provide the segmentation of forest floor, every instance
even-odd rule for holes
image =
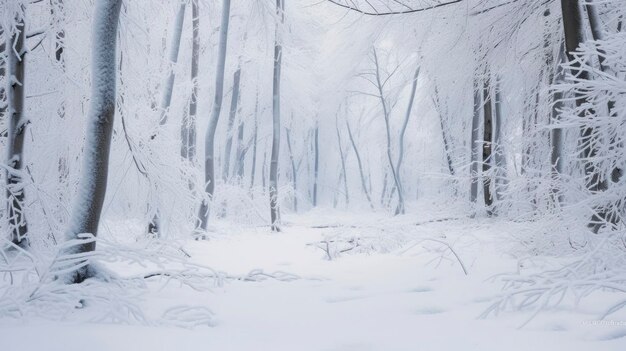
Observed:
[[[219,221],[210,240],[184,242],[183,247],[194,262],[211,267],[239,279],[226,279],[209,291],[198,291],[175,283],[163,284],[162,279],[152,279],[153,289],[140,297],[140,305],[149,315],[175,306],[206,306],[213,314],[208,324],[185,328],[172,326],[82,322],[71,316],[61,322],[38,319],[0,320],[0,351],[138,350],[265,350],[314,351],[475,350],[623,350],[626,345],[626,314],[615,314],[609,323],[596,321],[618,294],[596,293],[574,308],[567,298],[558,308],[543,312],[525,324],[532,313],[520,311],[504,311],[479,318],[502,292],[502,283],[491,278],[498,274],[549,268],[557,262],[548,257],[520,260],[527,255],[517,236],[521,230],[532,230],[528,224],[432,214],[425,219],[412,214],[389,219],[387,214],[345,214],[316,209],[304,215],[285,216],[282,233],[270,233],[267,227],[241,228]]]

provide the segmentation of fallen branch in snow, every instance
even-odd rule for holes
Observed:
[[[404,254],[405,253],[416,246],[421,244],[426,241],[433,242],[443,245],[445,248],[451,252],[462,269],[465,275],[468,275],[468,271],[465,265],[456,251],[451,245],[444,241],[438,239],[426,238],[418,241],[406,248],[401,251],[400,254]],[[440,260],[444,258],[444,255],[440,255]]]
[[[626,256],[615,242],[621,240],[621,234],[615,232],[600,240],[595,247],[581,258],[554,270],[550,270],[530,275],[516,274],[503,274],[490,278],[502,282],[504,292],[480,315],[482,319],[508,310],[523,311],[532,311],[530,317],[521,324],[520,329],[524,327],[543,311],[554,309],[563,304],[569,296],[576,307],[582,299],[594,293],[602,291],[626,293]],[[603,318],[625,307],[626,301],[614,305],[601,314]]]

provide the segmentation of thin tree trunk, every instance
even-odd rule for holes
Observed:
[[[450,143],[449,137],[447,133],[447,129],[445,125],[444,120],[446,113],[444,113],[442,104],[441,103],[437,87],[435,85],[434,92],[434,105],[438,106],[439,112],[439,116],[440,126],[442,133],[442,137],[447,166],[451,176],[455,176],[455,172],[452,159]]]
[[[280,231],[280,213],[278,201],[278,164],[280,141],[280,90],[281,74],[282,48],[281,39],[279,34],[282,29],[280,27],[284,21],[284,0],[276,0],[276,12],[280,19],[280,23],[276,26],[274,50],[273,96],[273,129],[272,148],[271,153],[269,194],[270,198],[270,205],[271,227],[272,231]]]
[[[256,170],[258,141],[258,122],[259,102],[258,91],[257,91],[255,107],[253,133],[253,154],[251,170],[250,185],[251,190],[254,186]]]
[[[230,17],[230,0],[223,0],[220,32],[219,36],[218,57],[216,73],[215,90],[214,100],[211,114],[205,137],[205,191],[209,197],[201,203],[198,216],[198,221],[196,225],[196,230],[206,231],[209,217],[210,205],[214,194],[216,177],[215,176],[214,158],[215,150],[214,151],[215,135],[221,110],[223,97],[224,78],[228,33],[228,29]]]
[[[484,200],[488,215],[492,215],[493,198],[491,192],[491,177],[489,174],[491,167],[491,159],[493,143],[492,137],[493,135],[493,119],[490,78],[487,75],[485,79],[483,90],[483,132],[482,155],[483,188]]]
[[[79,181],[78,188],[67,232],[68,239],[81,239],[81,234],[88,233],[97,236],[99,222],[106,191],[107,184],[110,147],[115,113],[116,89],[116,42],[119,17],[122,0],[98,0],[95,5],[92,41],[92,80],[91,103],[87,119],[87,125],[83,155],[82,175]],[[64,280],[68,283],[79,283],[95,274],[87,260],[85,265],[66,275]],[[66,254],[82,254],[94,251],[96,246],[95,241],[68,248]]]
[[[561,0],[562,14],[567,57],[572,68],[572,75],[583,81],[591,79],[588,72],[582,69],[580,62],[576,61],[573,54],[576,50],[585,40],[585,31],[583,25],[583,18],[579,0]],[[597,151],[594,145],[594,141],[596,132],[593,127],[586,126],[581,128],[580,135],[580,142],[581,148],[580,157],[584,163],[584,169],[586,180],[586,186],[591,193],[599,193],[608,189],[608,184],[606,179],[602,179],[600,173],[595,164],[591,161],[597,155]],[[605,209],[599,208],[595,208],[596,213],[592,217],[589,224],[590,229],[596,234],[607,220],[608,214]],[[576,106],[580,109],[587,103],[587,99],[582,94],[576,93],[575,98]],[[583,109],[578,116],[581,118],[585,118],[596,113],[591,109]]]
[[[338,145],[340,156],[341,162],[344,187],[344,195],[346,206],[350,205],[349,204],[349,196],[347,179],[346,164],[346,160],[345,162],[346,155],[344,154],[339,126],[338,121],[338,117],[336,114],[336,130]]]
[[[371,209],[375,209],[374,208],[371,197],[369,192],[364,174],[361,158],[356,145],[350,126],[348,121],[346,119],[346,122],[349,138],[354,152],[356,157],[360,176],[361,182],[361,186],[364,193],[365,194]]]
[[[297,191],[297,169],[295,160],[292,148],[291,138],[289,129],[285,128],[286,133],[286,137],[289,154],[292,170],[292,179],[294,190],[293,204],[294,212],[298,212]]]
[[[160,109],[161,112],[160,125],[165,125],[167,121],[169,110],[171,103],[175,74],[174,69],[177,64],[184,20],[185,10],[186,5],[185,2],[181,2],[178,9],[170,42],[169,63],[172,66],[167,70],[169,71],[163,88]]]
[[[478,195],[478,184],[479,146],[479,131],[481,108],[481,100],[479,83],[476,77],[475,79],[474,86],[473,115],[471,127],[471,142],[470,147],[471,147],[470,170],[470,201],[475,204],[477,203]]]
[[[246,149],[244,147],[244,128],[245,126],[243,118],[240,118],[239,125],[238,123],[237,144],[236,160],[235,171],[235,175],[238,179],[238,182],[241,182],[244,176],[245,158]]]
[[[395,216],[404,212],[404,198],[402,193],[400,180],[395,168],[392,156],[391,143],[391,132],[389,111],[387,105],[384,95],[382,83],[380,75],[380,68],[376,51],[374,48],[373,52],[376,69],[376,82],[383,110],[386,131],[387,143],[386,152],[389,164],[392,174],[394,182],[394,186],[398,189],[398,204],[395,211]]]
[[[239,98],[240,79],[241,73],[241,69],[242,68],[238,67],[234,74],[233,79],[233,88],[231,97],[231,101],[227,129],[227,140],[225,148],[224,159],[224,165],[222,171],[222,177],[225,182],[229,179],[230,175],[230,164],[232,148],[234,133],[233,129],[235,120],[237,113],[237,109]]]
[[[200,49],[199,36],[199,9],[198,0],[191,0],[192,10],[192,45],[191,68],[191,77],[192,89],[189,106],[189,111],[188,115],[184,115],[181,128],[181,156],[191,162],[195,162],[196,146],[196,124],[197,106],[198,84],[199,53]]]
[[[319,168],[319,127],[317,123],[314,132],[314,168],[313,173],[314,171],[313,194],[313,207],[317,207],[318,194],[318,190]]]
[[[7,98],[8,125],[7,136],[7,165],[11,170],[6,173],[9,225],[12,242],[24,247],[28,245],[27,239],[28,227],[24,211],[24,204],[25,196],[22,176],[24,165],[24,144],[26,128],[29,122],[24,113],[24,107],[25,98],[24,93],[25,85],[25,63],[27,50],[25,46],[26,29],[24,18],[19,16],[15,25],[15,31],[12,35],[8,44],[8,88],[6,92]]]
[[[163,88],[161,100],[160,111],[161,115],[159,123],[163,127],[167,122],[173,91],[175,76],[174,70],[178,60],[181,39],[186,5],[184,2],[181,2],[178,9],[170,42],[170,49],[168,58],[170,65],[168,75],[165,81]],[[157,237],[161,236],[160,226],[161,227],[158,205],[155,205],[156,210],[148,226],[148,233],[149,233]],[[152,139],[156,138],[156,133],[152,138]]]
[[[507,183],[507,162],[503,145],[502,136],[502,127],[504,119],[502,111],[502,101],[500,80],[496,78],[495,91],[495,100],[494,104],[495,108],[494,113],[493,142],[494,147],[493,148],[494,162],[496,167],[495,180],[495,200],[502,200],[504,189]]]
[[[399,151],[398,160],[396,166],[396,172],[398,180],[398,185],[402,184],[401,181],[401,167],[404,157],[404,138],[408,124],[409,120],[410,120],[411,112],[414,102],[418,78],[419,76],[420,68],[418,67],[415,72],[413,79],[409,102],[407,108],[405,116],[404,122],[401,129],[399,139]],[[396,210],[396,214],[400,213],[401,214],[405,213],[404,205],[399,203]],[[397,188],[399,193],[404,192],[404,190],[399,186]]]

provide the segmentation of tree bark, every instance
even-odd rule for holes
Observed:
[[[365,177],[361,158],[353,136],[350,126],[349,122],[346,120],[347,129],[349,138],[354,152],[356,157],[361,181],[361,186],[364,193],[365,194],[371,209],[375,209],[374,208],[372,201],[368,188]]]
[[[184,115],[181,128],[181,156],[191,162],[195,162],[196,146],[196,117],[197,113],[198,77],[200,43],[199,42],[199,9],[198,0],[191,0],[192,10],[192,45],[191,68],[191,77],[192,89],[189,106],[189,111],[188,115]]]
[[[83,165],[67,234],[68,239],[80,239],[82,233],[89,233],[96,237],[107,186],[109,153],[115,112],[116,90],[116,42],[119,17],[122,0],[97,0],[94,13],[94,19],[92,39],[92,81],[90,106],[87,118],[87,125],[83,155]],[[66,275],[63,279],[69,283],[79,283],[95,274],[87,261],[85,265]],[[96,245],[94,241],[69,248],[67,254],[89,253],[95,250]]]
[[[231,158],[232,148],[234,133],[234,124],[237,113],[239,97],[240,79],[241,73],[241,69],[242,68],[238,67],[234,74],[233,79],[233,85],[227,130],[227,140],[225,148],[224,159],[224,165],[222,171],[222,177],[225,182],[230,178],[230,162]]]
[[[385,97],[384,98],[383,86],[380,75],[380,67],[376,51],[374,48],[373,53],[376,72],[376,82],[381,103],[383,110],[383,115],[385,123],[387,143],[386,151],[387,157],[393,178],[394,182],[394,186],[398,189],[398,204],[395,211],[395,216],[404,212],[404,198],[401,190],[402,188],[398,174],[394,165],[391,146],[391,137],[390,114]]]
[[[10,37],[7,47],[7,55],[8,87],[6,91],[8,120],[7,139],[7,165],[11,170],[6,173],[9,228],[12,242],[23,247],[28,245],[27,237],[28,226],[24,210],[25,195],[22,176],[24,165],[24,145],[26,128],[29,122],[24,113],[25,105],[25,70],[27,49],[25,45],[26,29],[23,14],[16,17],[15,31]]]
[[[257,92],[255,106],[253,133],[253,152],[251,170],[250,185],[250,189],[254,188],[256,170],[258,142],[258,121],[259,105],[259,101],[258,90]]]
[[[481,100],[480,89],[477,77],[475,77],[474,87],[473,114],[471,129],[471,138],[470,177],[470,201],[475,204],[477,203],[478,195],[478,181],[479,173],[478,175],[479,155],[479,130],[481,107]]]
[[[206,231],[210,213],[210,203],[214,194],[216,176],[215,178],[214,156],[215,152],[214,147],[216,130],[220,115],[223,97],[224,79],[227,46],[229,19],[230,21],[230,0],[223,0],[222,5],[221,25],[219,35],[218,58],[216,71],[215,92],[212,110],[205,137],[205,191],[208,195],[208,199],[202,201],[199,211],[198,218],[196,225],[196,230],[201,231]]]
[[[175,77],[174,69],[177,64],[184,21],[186,2],[181,2],[178,9],[170,42],[170,49],[168,59],[171,66],[168,70],[168,74],[163,88],[161,101],[160,112],[161,112],[160,125],[164,126],[167,122],[168,115],[171,102]]]
[[[313,173],[314,171],[313,194],[313,207],[316,207],[318,203],[318,190],[319,168],[319,127],[317,123],[314,132],[314,168]]]
[[[347,207],[349,204],[349,196],[347,179],[346,164],[345,160],[346,156],[344,153],[342,143],[338,120],[338,116],[336,116],[336,131],[339,151],[340,155],[342,169],[342,177],[344,185],[344,198]]]
[[[491,177],[489,174],[491,167],[492,158],[491,160],[493,142],[492,138],[493,134],[493,117],[492,108],[491,89],[490,78],[486,76],[483,89],[483,132],[482,155],[483,188],[484,201],[488,215],[492,215],[493,198],[491,192]]]
[[[583,81],[590,79],[589,73],[581,68],[580,62],[576,61],[573,54],[576,50],[585,40],[585,31],[583,25],[583,18],[579,0],[561,0],[561,4],[566,51],[569,62],[572,69],[572,75]],[[589,126],[583,126],[580,132],[580,142],[581,148],[580,157],[584,163],[584,170],[587,188],[592,194],[608,190],[608,183],[606,179],[602,179],[600,173],[595,164],[591,161],[597,154],[594,141],[596,132],[594,128]],[[609,220],[607,211],[602,208],[595,208],[596,213],[592,217],[589,224],[589,228],[596,234],[608,219]],[[578,114],[580,118],[586,118],[596,113],[592,109],[586,108],[582,108],[587,102],[586,97],[580,94],[575,94],[575,100],[576,106],[582,111]]]
[[[293,204],[294,212],[298,212],[297,189],[297,169],[295,160],[292,147],[290,132],[290,130],[286,128],[286,137],[289,154],[292,170],[292,180],[294,189]]]
[[[282,46],[279,34],[282,29],[280,27],[284,21],[284,0],[276,0],[276,13],[279,17],[281,23],[276,26],[274,50],[273,96],[273,122],[272,126],[273,133],[270,165],[269,186],[270,207],[271,227],[272,231],[280,231],[280,213],[278,201],[278,163],[280,143],[280,91],[281,73],[282,51]]]
[[[420,68],[418,67],[415,72],[412,82],[412,86],[411,90],[410,97],[405,116],[404,122],[401,129],[399,139],[399,151],[398,160],[396,166],[396,172],[398,180],[398,184],[402,185],[401,178],[401,167],[404,157],[404,138],[408,124],[411,114],[412,109],[414,102],[418,78],[419,76]],[[405,210],[404,205],[399,203],[396,210],[396,214],[404,214]],[[400,187],[398,187],[398,193],[405,191]]]

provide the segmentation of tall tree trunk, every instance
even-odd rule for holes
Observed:
[[[569,62],[572,69],[572,74],[582,81],[589,80],[590,77],[587,71],[582,69],[580,62],[576,61],[573,54],[576,50],[585,40],[585,31],[583,25],[583,18],[579,0],[561,0],[562,13],[566,51]],[[599,171],[591,160],[597,155],[597,150],[594,145],[593,139],[595,139],[596,132],[594,128],[589,126],[583,126],[580,132],[580,141],[581,149],[580,156],[584,163],[584,169],[586,180],[586,186],[591,193],[599,193],[608,189],[608,184],[606,179],[602,179]],[[604,208],[595,208],[595,213],[592,217],[589,224],[590,229],[596,234],[607,220],[608,213]],[[575,102],[580,111],[579,118],[586,118],[595,114],[595,111],[588,109],[581,109],[587,102],[586,97],[578,93],[575,96]]]
[[[246,149],[244,145],[244,126],[245,126],[243,118],[241,118],[238,124],[237,141],[236,163],[235,166],[235,175],[238,179],[238,183],[239,182],[243,181],[245,163],[245,159]]]
[[[28,227],[24,211],[24,202],[25,198],[23,181],[22,177],[24,165],[24,144],[26,128],[29,122],[24,113],[24,107],[25,97],[24,93],[25,85],[25,69],[27,49],[25,45],[26,30],[24,16],[24,12],[16,18],[15,31],[11,36],[8,43],[8,63],[7,67],[9,83],[6,93],[7,97],[8,126],[7,135],[7,166],[11,169],[6,172],[9,225],[12,243],[26,247]]]
[[[450,175],[454,177],[455,173],[451,152],[452,154],[452,149],[450,145],[450,141],[444,121],[445,117],[448,114],[444,112],[444,108],[440,100],[438,90],[436,86],[434,88],[434,104],[438,107],[439,113],[439,118],[440,126],[442,133],[442,137],[444,149],[444,153],[446,158],[446,162]]]
[[[504,189],[507,183],[507,161],[502,139],[502,129],[504,118],[502,110],[502,106],[503,102],[502,98],[500,81],[497,77],[495,85],[495,99],[494,104],[495,108],[494,112],[493,145],[492,151],[493,153],[494,163],[496,167],[496,171],[494,175],[495,185],[495,200],[502,200]]]
[[[349,138],[354,152],[356,157],[361,181],[361,186],[364,193],[365,194],[371,209],[375,209],[374,208],[368,187],[366,181],[362,164],[361,158],[356,145],[350,126],[348,121],[346,120],[347,129]]]
[[[338,116],[336,114],[336,130],[338,145],[339,153],[340,153],[342,177],[344,185],[344,195],[346,206],[350,205],[349,204],[349,196],[347,179],[346,164],[345,160],[346,156],[344,153],[342,143],[338,120]]]
[[[197,113],[198,77],[199,55],[200,46],[199,39],[199,9],[198,0],[191,0],[192,10],[192,45],[191,68],[191,77],[192,89],[189,106],[189,113],[183,116],[181,131],[181,156],[191,162],[195,162],[196,146],[196,117]]]
[[[491,177],[489,174],[491,167],[491,159],[493,143],[492,137],[493,135],[493,115],[492,110],[491,87],[489,75],[485,79],[483,90],[483,132],[482,155],[483,188],[484,201],[488,215],[492,215],[493,198],[491,192]]]
[[[479,84],[477,76],[475,77],[473,97],[473,115],[471,127],[471,141],[470,148],[471,146],[470,169],[470,200],[473,204],[477,204],[478,194],[478,183],[479,173],[478,169],[479,163],[479,132],[481,108],[481,97]]]
[[[250,186],[251,190],[254,186],[256,170],[258,142],[258,122],[259,104],[258,89],[257,92],[255,106],[254,118],[253,135],[253,152],[251,169]]]
[[[224,79],[227,46],[229,19],[230,21],[230,0],[222,0],[222,11],[220,32],[219,36],[218,57],[216,72],[215,89],[214,101],[210,118],[205,137],[205,191],[209,198],[201,202],[198,217],[198,221],[196,225],[196,230],[202,231],[206,231],[209,217],[210,206],[214,193],[216,176],[215,178],[214,156],[215,152],[214,147],[216,130],[220,115],[223,97]]]
[[[229,179],[230,175],[230,164],[232,148],[234,133],[234,124],[237,113],[239,97],[240,79],[241,74],[241,70],[240,65],[235,72],[233,78],[233,85],[227,130],[227,140],[225,148],[224,159],[224,165],[222,171],[222,177],[225,182]]]
[[[167,121],[169,110],[171,103],[175,74],[174,70],[178,60],[182,31],[184,22],[185,8],[186,7],[185,2],[181,2],[178,9],[170,42],[169,61],[168,75],[163,88],[160,109],[161,114],[160,125],[165,125]]]
[[[168,70],[169,71],[163,87],[160,109],[161,116],[159,123],[163,127],[167,122],[173,91],[175,76],[174,70],[178,60],[181,39],[183,27],[186,4],[181,2],[177,11],[171,38],[170,43],[170,49],[168,59],[171,66]],[[161,237],[160,213],[159,215],[158,205],[155,205],[156,210],[148,226],[148,233],[149,233],[157,237]],[[156,138],[156,133],[152,138],[152,139]]]
[[[119,17],[122,0],[97,0],[95,5],[92,41],[92,81],[91,101],[87,119],[87,124],[83,154],[83,167],[67,232],[68,239],[80,239],[81,233],[90,233],[96,237],[107,186],[109,153],[115,112],[116,90],[116,42]],[[63,278],[68,283],[79,283],[95,274],[87,260],[75,270]],[[84,254],[95,250],[95,241],[68,248],[66,254]]]
[[[376,51],[374,48],[373,52],[376,71],[376,82],[381,103],[383,110],[383,115],[385,124],[387,145],[386,150],[387,157],[390,169],[393,177],[394,185],[398,190],[398,204],[395,211],[396,216],[398,214],[404,213],[404,198],[402,193],[400,180],[395,168],[392,155],[391,140],[390,112],[387,105],[383,90],[383,84],[380,75],[380,67]]]
[[[294,190],[293,204],[294,212],[298,212],[297,191],[297,169],[295,160],[293,152],[290,133],[289,129],[285,128],[286,133],[286,137],[289,154],[292,170],[292,179]]]
[[[317,123],[314,132],[314,167],[313,174],[314,172],[313,193],[313,207],[316,207],[318,203],[318,191],[319,169],[319,127]]]
[[[404,157],[404,138],[408,124],[411,114],[412,109],[414,102],[418,78],[419,76],[420,68],[418,67],[415,72],[412,82],[412,86],[411,90],[410,97],[405,116],[404,122],[401,129],[399,139],[399,151],[398,160],[396,166],[396,173],[398,180],[398,184],[401,185],[401,167]],[[404,214],[405,212],[404,205],[399,203],[396,209],[396,214]],[[400,187],[396,187],[399,193],[404,192],[404,190]]]
[[[280,141],[280,90],[281,74],[282,48],[281,39],[279,34],[282,30],[281,26],[284,21],[284,0],[276,0],[276,12],[280,19],[280,23],[276,26],[274,50],[273,96],[273,134],[271,155],[269,187],[270,205],[271,227],[272,231],[280,231],[280,214],[278,200],[278,165]]]

